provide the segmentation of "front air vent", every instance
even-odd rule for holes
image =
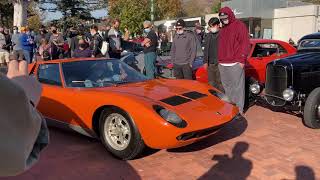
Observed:
[[[190,92],[182,94],[182,96],[195,100],[198,99],[205,97],[207,97],[207,95],[205,94],[200,93],[195,91],[191,92]]]
[[[191,101],[192,100],[179,96],[174,96],[161,100],[161,102],[163,102],[172,106],[177,106]]]

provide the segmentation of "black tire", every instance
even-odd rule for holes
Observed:
[[[107,109],[103,110],[100,116],[99,124],[100,138],[102,142],[106,148],[111,154],[120,159],[125,160],[130,160],[135,158],[140,155],[143,151],[145,147],[145,144],[137,128],[132,120],[128,115],[128,114],[120,109],[112,108],[114,109]],[[131,137],[127,147],[126,148],[122,150],[118,150],[112,147],[112,146],[108,141],[106,137],[107,135],[104,127],[107,120],[109,116],[113,115],[115,114],[119,114],[125,118],[128,123],[130,127]]]
[[[317,88],[313,90],[308,97],[304,108],[304,124],[308,127],[315,129],[319,129],[320,127],[320,117],[318,117],[317,112],[318,111],[317,109],[320,104],[320,88]]]

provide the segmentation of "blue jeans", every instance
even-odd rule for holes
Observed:
[[[28,63],[28,64],[32,63],[33,57],[33,51],[23,50],[24,57],[25,59]]]
[[[148,52],[150,53],[145,53],[144,56],[144,61],[145,65],[146,75],[148,78],[153,79],[155,78],[156,70],[155,72],[156,68],[155,66],[156,60],[156,53],[154,52]]]

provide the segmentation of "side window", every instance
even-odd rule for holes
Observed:
[[[280,55],[285,54],[287,53],[286,49],[281,46],[281,45],[274,43],[258,43],[260,44],[256,44],[256,46],[252,55],[252,57],[268,57],[273,56],[278,54]]]
[[[284,47],[279,44],[276,45],[278,45],[278,49],[279,51],[277,52],[281,55],[286,54],[288,54],[288,52]]]
[[[39,65],[38,74],[38,78],[39,82],[44,83],[42,84],[46,84],[53,85],[62,86],[61,78],[60,77],[59,64],[41,64],[43,65]]]

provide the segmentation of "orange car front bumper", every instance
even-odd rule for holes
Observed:
[[[181,133],[170,133],[170,136],[156,136],[152,138],[154,140],[151,142],[157,142],[155,143],[149,144],[150,148],[161,149],[170,149],[177,148],[189,145],[195,142],[208,137],[214,134],[222,128],[228,124],[238,119],[240,115],[237,115],[229,121],[216,126],[204,129],[193,131]]]

